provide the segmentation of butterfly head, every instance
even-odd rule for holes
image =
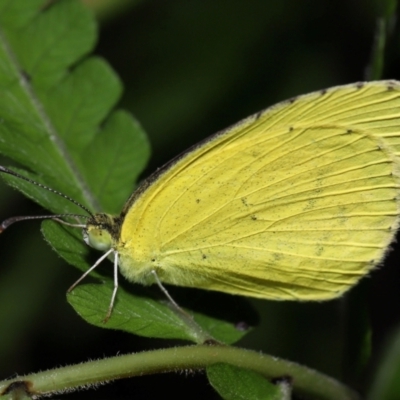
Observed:
[[[117,222],[117,218],[107,214],[96,214],[89,220],[87,224],[83,230],[83,234],[84,240],[88,245],[96,249],[104,252],[108,250],[114,246],[116,236],[119,231],[119,223]]]

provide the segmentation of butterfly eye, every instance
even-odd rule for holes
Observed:
[[[92,247],[98,250],[103,251],[107,251],[111,248],[112,244],[112,237],[109,231],[101,226],[89,226],[86,230],[86,239],[84,234],[84,239],[87,244]]]

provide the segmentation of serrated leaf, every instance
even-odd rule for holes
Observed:
[[[123,287],[119,286],[116,300],[111,317],[107,323],[103,322],[108,310],[113,289],[112,279],[108,277],[102,277],[103,285],[93,284],[86,284],[80,285],[69,294],[68,300],[80,316],[88,322],[97,326],[110,329],[117,329],[142,336],[155,338],[188,340],[197,343],[203,343],[208,340],[212,339],[229,344],[237,342],[246,332],[237,331],[232,324],[185,309],[198,326],[193,328],[190,323],[186,323],[184,318],[168,306],[166,301],[158,301],[149,297],[136,295],[126,291]]]
[[[259,374],[255,372],[235,366],[227,364],[219,363],[207,367],[207,376],[211,384],[214,388],[221,396],[224,400],[285,400],[291,397],[286,397],[287,389],[282,390],[279,385],[275,385]]]
[[[96,57],[82,59],[93,49],[97,35],[96,25],[93,17],[80,1],[74,0],[16,2],[11,0],[0,0],[0,89],[2,93],[0,100],[0,152],[29,170],[17,169],[22,175],[65,194],[94,211],[118,213],[133,190],[136,180],[146,163],[149,155],[149,146],[145,135],[139,124],[125,111],[111,111],[121,96],[122,88],[119,79],[105,61]],[[51,245],[66,261],[84,271],[90,266],[88,259],[92,253],[83,242],[80,230],[71,229],[48,223],[43,225],[44,235]],[[42,188],[7,174],[6,181],[46,208],[56,213],[88,214],[72,202]],[[95,271],[93,276],[103,276]],[[107,294],[105,301],[110,301]]]
[[[104,61],[94,57],[81,60],[94,46],[97,34],[93,16],[78,0],[62,0],[55,2],[24,2],[16,6],[15,2],[2,0],[0,4],[0,87],[2,94],[0,101],[0,151],[31,170],[30,177],[68,195],[93,210],[118,212],[131,192],[138,175],[145,165],[149,151],[148,143],[140,126],[121,112],[109,112],[121,96],[121,85],[118,78]],[[49,202],[49,193],[33,189],[36,202],[56,212],[77,212],[72,204],[67,205],[56,196]],[[29,192],[29,185],[13,180],[15,186]],[[120,150],[123,142],[124,157],[116,158],[116,151]],[[126,159],[126,154],[131,154],[130,163]],[[110,147],[112,139],[117,143]],[[110,135],[110,126],[114,130]],[[101,171],[95,175],[92,171]]]
[[[103,321],[106,315],[109,305],[113,288],[112,282],[108,281],[104,285],[89,284],[80,285],[71,292],[68,296],[68,300],[80,316],[90,323],[97,326],[109,329],[117,329],[147,337],[153,337],[169,339],[179,339],[192,341],[196,343],[202,342],[198,335],[187,326],[181,318],[166,305],[146,297],[137,296],[127,292],[119,286],[117,299],[113,309],[111,318],[105,323]]]
[[[123,205],[134,189],[131,175],[137,177],[141,172],[148,158],[148,152],[143,150],[143,143],[145,139],[143,131],[138,123],[126,112],[119,110],[112,115],[107,121],[102,130],[96,135],[95,139],[85,152],[85,157],[83,157],[84,168],[88,180],[90,180],[91,189],[102,205],[102,209],[109,213],[120,214]],[[99,153],[103,155],[101,164],[97,161]],[[115,132],[120,132],[116,136]]]
[[[99,129],[99,125],[107,116],[111,109],[115,105],[122,93],[122,86],[118,78],[104,60],[95,57],[91,57],[77,65],[69,74],[65,76],[53,90],[49,89],[41,100],[50,119],[54,122],[54,126],[64,143],[71,151],[80,155],[94,139]]]

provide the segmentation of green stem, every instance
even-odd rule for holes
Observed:
[[[218,363],[227,363],[252,370],[261,374],[267,378],[275,378],[285,376],[290,376],[293,383],[294,392],[309,399],[330,400],[359,400],[358,395],[353,391],[339,382],[325,375],[294,363],[249,350],[226,346],[196,345],[157,350],[108,358],[42,372],[0,382],[0,395],[7,393],[7,389],[12,382],[24,382],[30,393],[38,395],[74,390],[80,387],[94,385],[106,381],[148,374],[171,372],[188,369],[203,369],[208,366]]]

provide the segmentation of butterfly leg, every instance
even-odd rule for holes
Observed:
[[[118,288],[118,253],[114,251],[114,286],[109,307],[105,318],[102,323],[106,323],[110,317],[113,309],[116,296]]]
[[[155,270],[152,270],[151,273],[152,273],[157,284],[161,290],[170,302],[174,307],[175,309],[184,314],[192,319],[192,317],[178,305],[161,282]]]
[[[113,293],[111,299],[110,305],[105,318],[102,322],[106,323],[110,317],[114,303],[116,294],[118,287],[118,274],[117,276],[118,269],[118,254],[112,249],[110,249],[99,258],[92,267],[91,267],[72,285],[70,287],[66,292],[69,293],[88,275],[106,258],[107,258],[113,251],[115,255],[114,260],[114,288]]]
[[[192,315],[188,313],[178,305],[178,304],[172,297],[167,290],[163,285],[158,276],[156,270],[152,270],[151,272],[154,277],[155,281],[161,290],[169,301],[173,309],[193,331],[197,333],[196,335],[198,339],[198,343],[202,343],[215,344],[219,342],[201,328],[195,321]]]

